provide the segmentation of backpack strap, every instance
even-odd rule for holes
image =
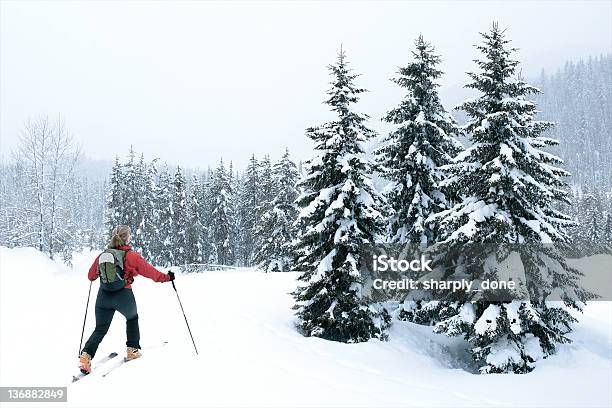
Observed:
[[[113,248],[110,248],[105,251],[107,253],[112,253],[117,262],[117,263],[122,270],[125,270],[124,265],[125,254],[128,252],[126,251]]]
[[[124,274],[124,278],[128,284],[132,284],[134,282],[134,278],[132,274],[133,273],[128,273],[125,268],[123,268]],[[126,259],[127,259],[128,253],[133,252],[129,249],[125,251],[124,252],[124,264]]]

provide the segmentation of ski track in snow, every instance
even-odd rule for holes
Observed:
[[[525,375],[475,375],[465,370],[464,341],[431,333],[431,328],[395,321],[388,342],[373,341],[359,344],[344,344],[304,337],[295,331],[291,296],[297,273],[266,274],[247,270],[179,275],[175,281],[200,353],[196,358],[174,291],[169,283],[159,284],[138,276],[133,286],[138,305],[144,357],[121,366],[105,378],[101,378],[103,368],[74,384],[69,383],[77,371],[77,350],[88,287],[86,272],[95,253],[84,253],[77,256],[72,269],[51,261],[31,248],[12,249],[0,248],[0,386],[68,386],[68,407],[143,406],[402,406],[583,407],[612,405],[612,302],[593,302],[587,308],[572,336],[574,343],[561,346],[557,355],[539,362],[535,371]],[[100,358],[116,350],[121,358],[125,353],[125,319],[118,313],[95,357]],[[93,287],[85,338],[93,331],[96,282]],[[4,406],[26,407],[25,403],[3,404]],[[164,347],[154,347],[164,340],[170,342]]]

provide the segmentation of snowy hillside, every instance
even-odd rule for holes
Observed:
[[[200,353],[195,356],[176,297],[170,284],[159,284],[139,277],[133,286],[138,305],[144,358],[123,366],[104,379],[96,372],[71,386],[70,377],[76,373],[77,351],[88,285],[85,275],[93,254],[76,256],[74,270],[52,261],[32,248],[8,249],[1,247],[0,254],[0,386],[68,386],[69,406],[345,406],[493,406],[608,407],[612,405],[612,302],[594,302],[588,306],[572,337],[575,343],[561,346],[557,354],[539,363],[534,373],[520,375],[473,375],[463,368],[462,342],[430,333],[430,328],[395,321],[388,342],[376,341],[350,345],[301,336],[295,331],[290,292],[294,289],[296,273],[260,273],[248,270],[177,276],[177,286]],[[124,354],[125,328],[123,317],[116,315],[108,335],[101,344],[97,359],[112,351]],[[93,300],[99,284],[95,282],[90,305],[86,335],[93,330]],[[169,341],[166,347],[156,347],[163,341]],[[590,265],[603,263],[589,258]]]

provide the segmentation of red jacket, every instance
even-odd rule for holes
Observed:
[[[126,282],[125,288],[131,288],[131,284],[136,276],[141,275],[157,282],[165,282],[170,281],[169,275],[161,272],[145,261],[141,255],[131,250],[131,246],[127,245],[116,248],[120,250],[127,251],[124,260],[124,271]],[[90,268],[88,274],[88,278],[91,282],[98,278],[98,255]]]

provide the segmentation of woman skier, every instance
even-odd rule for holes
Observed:
[[[79,359],[79,368],[82,373],[87,374],[91,372],[91,362],[100,343],[110,327],[115,311],[119,312],[126,318],[127,350],[126,360],[131,360],[141,357],[139,341],[140,337],[136,302],[131,286],[136,276],[141,275],[157,282],[168,282],[174,280],[174,272],[163,273],[157,270],[143,259],[141,255],[131,250],[130,241],[131,236],[130,227],[123,225],[119,225],[113,230],[111,239],[106,250],[96,258],[89,270],[88,275],[89,280],[93,281],[100,277],[100,285],[95,306],[95,312],[96,326],[81,352]]]

